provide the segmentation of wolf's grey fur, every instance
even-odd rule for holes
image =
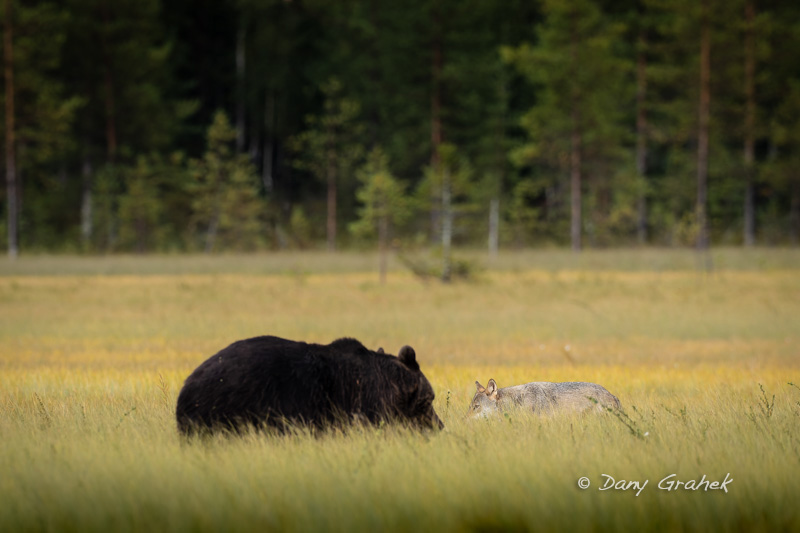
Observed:
[[[583,382],[533,382],[510,387],[498,388],[495,380],[491,379],[485,388],[476,380],[477,391],[473,398],[468,416],[475,417],[487,417],[516,408],[522,408],[537,414],[554,414],[558,412],[585,412],[594,408],[600,411],[605,407],[619,409],[620,405],[619,399],[599,384]]]

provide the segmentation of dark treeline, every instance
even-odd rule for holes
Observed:
[[[624,245],[797,244],[800,227],[800,4],[794,0],[502,0],[340,0],[239,0],[231,3],[206,0],[3,0],[3,127],[5,186],[2,192],[2,244],[10,251],[201,251],[379,244],[384,250],[395,238],[418,244],[513,246],[554,244],[574,247]]]

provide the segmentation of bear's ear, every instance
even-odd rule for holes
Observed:
[[[398,359],[406,366],[413,370],[418,370],[419,367],[416,361],[416,355],[414,349],[407,345],[402,347],[398,353]]]
[[[487,385],[486,392],[486,396],[491,396],[497,393],[497,385],[494,379],[490,379]]]
[[[383,354],[385,353],[383,348],[381,347],[379,347],[377,351],[378,354]]]
[[[484,393],[486,389],[476,380],[475,383],[477,388],[477,392],[482,393]]]

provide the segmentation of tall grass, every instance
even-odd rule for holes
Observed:
[[[143,531],[586,530],[798,530],[800,520],[800,388],[799,328],[800,280],[797,269],[738,269],[703,277],[691,271],[487,270],[478,282],[450,286],[426,285],[398,271],[381,287],[371,273],[241,274],[222,273],[95,276],[8,276],[0,278],[0,531]],[[414,433],[397,427],[359,428],[314,437],[303,431],[279,438],[256,434],[198,442],[182,442],[175,429],[174,404],[183,380],[196,365],[232,340],[265,333],[324,343],[346,334],[393,353],[411,343],[438,396],[434,405],[447,426],[442,433]],[[600,382],[621,399],[624,413],[540,418],[516,412],[487,422],[464,419],[476,379],[507,386],[535,380]],[[680,480],[733,478],[727,491],[660,491],[658,482],[672,473]],[[604,474],[626,482],[650,480],[638,497],[633,490],[601,490]],[[580,490],[577,479],[586,476],[592,486]]]
[[[10,373],[4,385],[0,426],[3,435],[0,528],[9,531],[36,530],[127,531],[158,530],[360,530],[587,529],[790,530],[800,525],[796,505],[800,448],[796,399],[778,371],[762,373],[765,389],[776,395],[773,416],[766,417],[759,411],[760,392],[743,370],[727,374],[724,379],[673,371],[660,375],[638,371],[633,381],[624,369],[610,368],[603,372],[608,387],[621,397],[639,438],[612,415],[539,419],[520,413],[490,421],[465,421],[462,373],[473,374],[480,369],[462,367],[460,371],[430,367],[431,381],[456,391],[451,408],[443,406],[444,393],[436,403],[448,429],[438,434],[418,434],[395,428],[357,428],[316,438],[302,431],[286,437],[248,436],[183,443],[176,434],[171,405],[165,405],[157,373],[59,372]],[[671,473],[682,480],[734,478],[727,491],[659,491],[657,483]],[[638,497],[634,491],[600,491],[604,473],[618,480],[650,481]],[[181,384],[179,372],[165,377],[172,392]],[[593,484],[588,490],[578,489],[577,480],[586,475]]]

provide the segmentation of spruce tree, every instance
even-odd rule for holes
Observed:
[[[305,130],[294,138],[294,163],[297,168],[308,171],[321,182],[326,184],[326,205],[327,209],[326,222],[327,246],[328,251],[336,250],[337,232],[337,212],[339,183],[351,176],[363,153],[363,146],[360,141],[363,127],[359,120],[359,107],[358,103],[346,97],[341,81],[333,77],[322,85],[321,90],[324,96],[324,107],[320,115],[312,115],[307,118]]]
[[[514,64],[531,82],[536,93],[536,103],[523,118],[523,126],[528,134],[528,142],[516,150],[515,158],[518,163],[538,166],[556,182],[566,178],[569,185],[570,241],[573,251],[582,249],[584,192],[587,175],[600,184],[607,179],[619,155],[617,151],[623,139],[623,127],[619,115],[619,100],[626,97],[631,88],[625,86],[624,74],[627,66],[615,53],[614,44],[621,34],[622,27],[604,14],[596,3],[588,0],[546,0],[543,8],[545,17],[538,29],[538,41],[534,44],[524,44],[515,48],[505,48],[505,59]],[[595,188],[595,194],[604,192]]]
[[[350,225],[351,231],[361,237],[377,236],[380,260],[379,277],[381,283],[385,283],[388,259],[389,242],[393,227],[404,222],[410,216],[410,204],[405,192],[406,185],[395,178],[390,171],[388,159],[381,149],[377,148],[371,151],[365,163],[356,174],[360,185],[356,192],[356,196],[362,206],[358,212],[359,219]]]
[[[192,195],[193,227],[195,234],[202,234],[202,246],[206,254],[218,249],[255,249],[265,240],[261,219],[266,209],[258,191],[258,175],[246,154],[236,154],[232,147],[237,134],[224,112],[220,111],[215,114],[213,123],[209,126],[207,136],[208,148],[202,159],[190,161],[190,173],[193,178],[186,191]]]

